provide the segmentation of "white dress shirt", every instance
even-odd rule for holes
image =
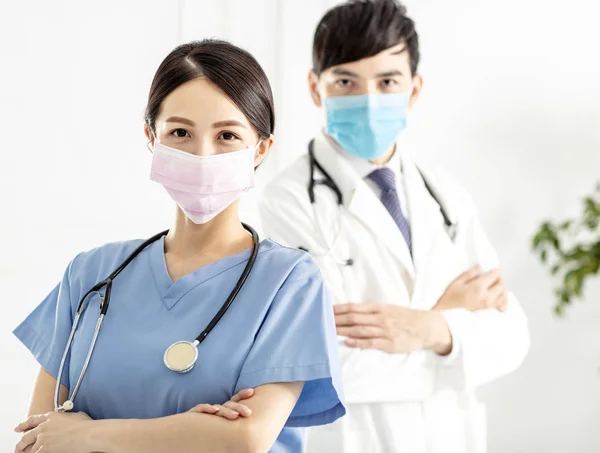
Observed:
[[[343,149],[333,138],[324,133],[327,138],[341,155],[350,162],[352,166],[365,182],[375,193],[380,200],[381,196],[381,190],[374,181],[368,178],[368,175],[378,168],[385,167],[391,168],[395,175],[396,187],[402,213],[410,225],[410,219],[407,207],[407,202],[406,189],[403,180],[401,169],[400,153],[397,149],[385,165],[377,165],[365,159],[360,158]]]

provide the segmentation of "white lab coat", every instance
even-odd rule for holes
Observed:
[[[431,309],[451,282],[464,271],[478,263],[485,269],[498,267],[497,255],[481,228],[473,202],[467,192],[446,176],[418,166],[458,226],[455,244],[449,237],[438,205],[430,195],[410,155],[404,151],[400,159],[412,233],[413,259],[399,229],[375,194],[349,163],[322,134],[315,138],[314,152],[317,160],[336,183],[343,195],[343,206],[338,210],[335,193],[322,185],[316,187],[316,203],[313,209],[308,196],[309,166],[308,155],[303,156],[268,185],[258,200],[263,232],[283,245],[307,248],[318,264],[336,303],[357,302],[385,303],[426,310]],[[343,388],[348,406],[348,414],[333,424],[308,430],[306,453],[482,453],[486,451],[485,409],[475,398],[474,389],[479,385],[499,378],[515,370],[526,356],[530,343],[527,320],[514,295],[510,293],[507,311],[485,310],[473,312],[458,308],[444,313],[453,338],[453,352],[445,358],[424,350],[406,354],[390,354],[376,350],[360,350],[346,347],[340,337]],[[326,241],[315,224],[315,215],[319,217]],[[350,267],[342,263],[350,257],[355,262]],[[326,251],[335,238],[331,254]]]

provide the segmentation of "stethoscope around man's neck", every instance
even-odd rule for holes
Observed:
[[[345,214],[343,194],[330,175],[316,159],[314,151],[314,138],[308,143],[309,171],[309,182],[307,190],[310,202],[313,209],[313,217],[319,233],[326,245],[322,251],[309,251],[305,246],[299,246],[298,248],[307,252],[316,257],[321,257],[330,256],[338,265],[345,266],[352,266],[356,261],[352,258],[340,259],[335,256],[333,250],[341,232],[343,220]],[[332,242],[327,241],[327,236],[321,224],[316,208],[315,186],[322,185],[328,188],[335,194],[337,203],[338,215],[338,224]],[[441,214],[444,220],[445,227],[450,239],[454,242],[456,238],[457,223],[453,222],[447,210],[428,182],[419,168],[417,167],[420,175],[429,194],[439,206]],[[314,178],[317,171],[322,175],[322,178]]]

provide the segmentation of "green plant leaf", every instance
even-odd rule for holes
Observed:
[[[583,270],[578,268],[567,272],[564,278],[564,286],[566,290],[569,294],[569,302],[572,297],[577,296],[581,296],[581,292],[583,284],[583,281],[585,274]]]
[[[558,226],[558,230],[561,231],[566,231],[570,228],[573,223],[573,221],[571,220],[569,220],[562,223]]]
[[[554,306],[554,311],[557,316],[562,317],[564,316],[564,307],[563,305],[559,303]]]
[[[590,230],[595,230],[598,226],[600,219],[600,205],[594,198],[590,197],[584,197],[584,209],[583,224]]]
[[[542,244],[546,242],[548,226],[548,222],[544,222],[538,229],[534,235],[532,239],[532,246],[534,250],[538,249]]]
[[[571,304],[575,298],[582,298],[586,280],[600,273],[600,180],[593,193],[582,199],[582,212],[578,218],[565,220],[558,222],[544,221],[538,228],[532,236],[531,243],[533,251],[538,255],[542,264],[548,267],[551,275],[557,279],[558,284],[554,291],[557,300],[553,308],[556,316],[564,316],[566,307]],[[550,260],[551,253],[555,253],[555,260]],[[563,249],[565,244],[569,245],[569,249]]]

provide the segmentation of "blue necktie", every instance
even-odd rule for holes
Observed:
[[[409,249],[412,254],[412,246],[410,224],[403,214],[401,208],[396,186],[395,173],[389,168],[385,167],[381,167],[370,173],[367,177],[377,185],[381,191],[380,199],[385,208],[386,208],[396,223],[405,239]]]

